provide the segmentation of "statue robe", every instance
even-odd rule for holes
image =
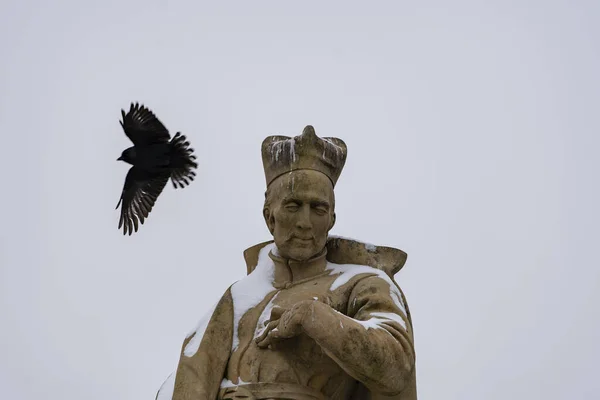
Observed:
[[[396,249],[369,245],[349,239],[330,237],[324,252],[295,269],[293,263],[278,256],[272,241],[259,244],[244,251],[249,275],[232,285],[195,331],[184,340],[178,367],[158,391],[157,400],[183,400],[252,398],[250,392],[258,399],[313,399],[416,400],[415,356],[411,316],[403,294],[393,278],[406,262],[406,253]],[[259,349],[255,341],[265,327],[273,307],[289,308],[303,299],[321,303],[312,317],[314,330],[277,343],[272,349]]]

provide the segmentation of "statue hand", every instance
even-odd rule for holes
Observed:
[[[266,324],[266,328],[260,336],[255,339],[259,348],[266,348],[273,344],[286,339],[294,337],[302,333],[304,321],[312,301],[301,301],[289,309],[285,309],[278,307],[274,307],[269,320]]]

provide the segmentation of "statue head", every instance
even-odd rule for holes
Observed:
[[[334,188],[345,163],[347,152],[346,144],[338,138],[318,138],[312,126],[307,126],[301,135],[293,138],[282,136],[267,137],[262,143],[262,154],[267,186],[263,215],[268,228],[274,238],[279,254],[283,257],[299,261],[305,261],[320,253],[326,245],[328,233],[335,224],[335,203]]]

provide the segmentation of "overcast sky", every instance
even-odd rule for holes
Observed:
[[[414,322],[420,400],[597,399],[600,325],[600,269],[595,246],[599,245],[600,51],[600,4],[596,1],[464,1],[394,2],[320,1],[286,2],[114,1],[3,1],[0,6],[0,123],[3,179],[0,220],[0,398],[15,400],[151,400],[166,377],[176,368],[182,340],[229,285],[244,276],[243,249],[270,238],[261,216],[265,186],[260,153],[262,138],[272,134],[296,135],[311,123],[319,136],[340,136],[348,145],[348,160],[337,186],[337,223],[332,233],[406,250],[409,259],[397,278],[408,299]],[[187,189],[175,191],[169,183],[140,232],[128,238],[117,229],[119,212],[115,210],[128,167],[115,159],[130,143],[119,126],[120,110],[137,100],[151,108],[172,132],[186,133],[199,158],[198,179]]]

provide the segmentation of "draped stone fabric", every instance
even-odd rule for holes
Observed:
[[[210,316],[204,330],[199,329],[184,340],[177,371],[156,395],[158,400],[241,399],[313,399],[416,400],[415,352],[411,316],[405,297],[393,277],[406,261],[406,253],[396,249],[369,245],[349,239],[330,237],[323,252],[300,266],[278,256],[273,242],[264,242],[250,248],[244,253],[247,265],[248,276],[228,288]],[[299,302],[313,300],[310,329],[295,337],[281,341],[269,349],[259,349],[255,340],[261,333],[275,307],[288,308]]]

